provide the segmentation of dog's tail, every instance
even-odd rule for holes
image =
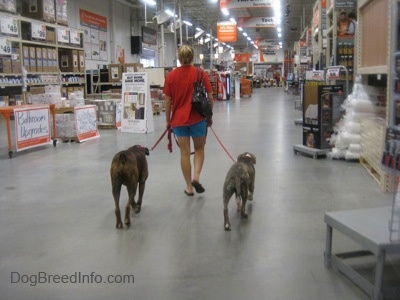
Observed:
[[[119,160],[118,160],[120,164],[125,164],[127,160],[127,158],[125,152],[121,152],[119,156]]]

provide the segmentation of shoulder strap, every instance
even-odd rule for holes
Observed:
[[[203,78],[204,78],[203,74],[203,70],[198,67],[197,68],[197,72],[198,70],[197,75],[197,82],[200,82],[203,86]]]

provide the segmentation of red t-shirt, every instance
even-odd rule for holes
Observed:
[[[165,95],[171,97],[172,113],[170,123],[171,127],[190,125],[194,124],[204,119],[205,118],[192,108],[191,101],[194,90],[194,82],[197,81],[198,72],[198,68],[191,65],[186,65],[177,68],[168,73],[164,85],[164,91]],[[203,78],[203,85],[207,92],[211,92],[212,88],[207,73],[202,70]]]

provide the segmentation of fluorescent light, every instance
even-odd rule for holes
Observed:
[[[238,27],[237,28],[239,31],[243,31],[243,28],[242,27]]]
[[[171,16],[176,18],[179,17],[170,10],[171,9],[166,9],[165,12],[166,13]]]
[[[218,46],[218,42],[217,42],[213,44],[213,46],[214,48]]]
[[[245,32],[243,32],[243,36],[247,37],[249,35]]]
[[[250,37],[246,37],[248,38],[246,39],[250,41],[252,39]]]
[[[225,8],[222,8],[221,11],[225,16],[228,16],[229,15],[229,11]]]
[[[205,59],[204,58],[204,54],[200,53],[202,54],[199,54],[200,61],[201,60]]]
[[[279,38],[283,36],[282,35],[281,33],[278,33],[278,36]]]
[[[210,40],[209,36],[208,38],[204,39],[204,43],[208,43]]]
[[[191,22],[184,20],[183,23],[189,26],[192,26],[193,24]]]
[[[277,32],[281,32],[282,31],[281,27],[277,27]]]
[[[201,31],[202,29],[198,27],[196,27],[197,32],[198,31]]]
[[[156,5],[156,1],[152,0],[144,0],[145,3],[153,6]]]
[[[229,20],[233,23],[236,23],[236,21],[232,16]]]

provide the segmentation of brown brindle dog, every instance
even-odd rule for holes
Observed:
[[[111,165],[110,171],[112,187],[112,192],[115,204],[116,228],[123,228],[123,224],[121,218],[121,214],[119,206],[119,199],[122,185],[126,185],[129,197],[125,210],[125,218],[124,222],[128,227],[130,224],[130,207],[135,210],[135,213],[139,213],[141,209],[142,200],[145,188],[145,183],[148,176],[148,168],[146,156],[149,156],[149,149],[138,145],[136,145],[125,150],[118,152],[113,158]],[[135,195],[139,184],[139,192],[138,201],[135,203]]]

